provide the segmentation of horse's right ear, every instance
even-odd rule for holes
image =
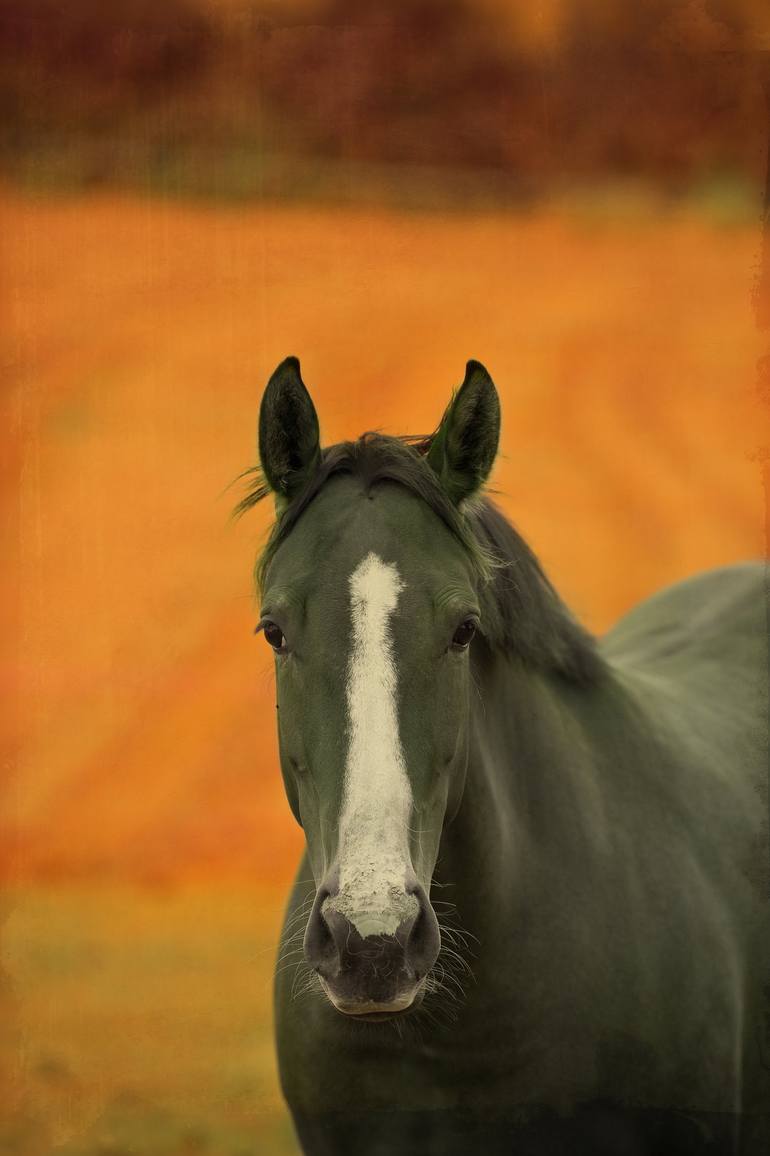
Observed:
[[[260,407],[258,440],[260,464],[266,480],[275,495],[276,508],[279,513],[303,488],[319,464],[321,451],[318,419],[313,402],[301,378],[299,360],[295,357],[288,357],[276,368],[267,385]]]

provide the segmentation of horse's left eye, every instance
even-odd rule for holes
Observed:
[[[469,645],[476,633],[476,623],[471,619],[467,619],[457,628],[454,634],[452,642],[453,647],[460,649],[466,649]]]

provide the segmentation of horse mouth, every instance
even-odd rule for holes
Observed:
[[[422,1000],[423,988],[422,981],[409,991],[395,997],[387,1002],[380,1002],[372,1000],[348,997],[335,994],[323,977],[319,977],[323,991],[336,1011],[352,1019],[370,1022],[381,1022],[407,1014],[416,1008]]]

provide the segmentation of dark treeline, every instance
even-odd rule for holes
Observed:
[[[466,0],[309,0],[276,6],[155,0],[0,0],[0,146],[11,172],[22,158],[64,156],[60,171],[86,157],[79,177],[96,182],[121,176],[116,163],[166,165],[178,153],[227,169],[227,155],[235,150],[243,166],[277,154],[320,161],[484,171],[504,176],[526,193],[536,194],[554,182],[619,176],[648,178],[674,192],[701,180],[737,173],[755,182],[764,165],[763,55],[753,49],[747,0],[705,0],[701,6],[662,0],[620,5],[601,0],[563,0],[559,27],[549,40],[533,43],[499,8]]]

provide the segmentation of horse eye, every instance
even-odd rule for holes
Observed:
[[[284,635],[278,626],[272,622],[267,622],[264,627],[264,634],[267,641],[274,650],[279,651],[285,650],[286,642]]]
[[[472,619],[466,619],[456,630],[453,637],[452,644],[455,648],[462,649],[466,649],[469,645],[476,633],[476,625]]]

